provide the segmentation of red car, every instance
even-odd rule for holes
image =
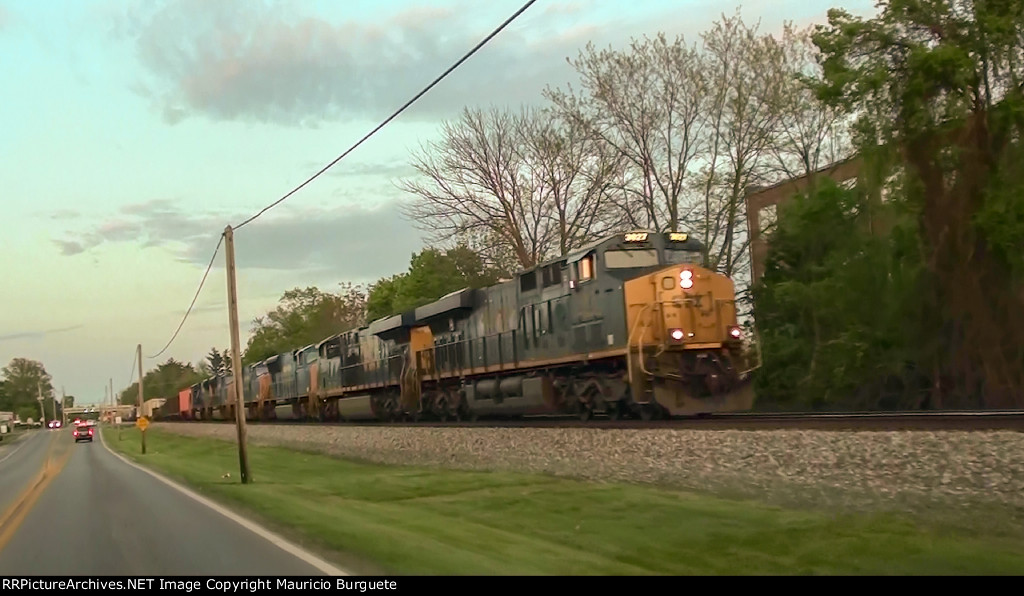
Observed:
[[[76,443],[82,441],[87,441],[92,442],[94,433],[94,428],[91,426],[82,425],[75,428],[74,427],[73,434]]]

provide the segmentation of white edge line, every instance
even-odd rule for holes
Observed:
[[[200,503],[235,522],[303,561],[332,576],[349,576],[354,574],[342,570],[274,533],[179,484],[147,468],[133,462],[110,448],[106,443],[103,430],[100,434],[101,442],[107,451],[128,465],[144,472]]]

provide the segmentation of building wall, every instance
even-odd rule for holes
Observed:
[[[796,194],[804,191],[817,179],[824,177],[842,183],[858,177],[862,166],[862,161],[857,157],[818,170],[812,174],[790,179],[768,187],[754,189],[746,195],[747,214],[750,242],[752,283],[756,283],[763,274],[769,246],[769,234],[764,233],[768,224],[772,224],[778,212],[778,205],[783,204]]]

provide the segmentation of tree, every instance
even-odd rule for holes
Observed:
[[[4,391],[9,411],[14,411],[23,419],[30,417],[36,419],[40,417],[41,413],[38,399],[40,394],[47,405],[54,395],[51,377],[41,362],[25,358],[14,358],[3,368],[2,373],[4,380]],[[48,410],[45,417],[48,418],[52,415]]]
[[[461,245],[446,251],[428,248],[412,256],[408,272],[384,279],[371,287],[367,304],[367,319],[371,321],[410,310],[431,302],[451,292],[468,287],[483,287],[497,283],[500,273],[487,267],[479,255],[467,247]]]
[[[276,354],[287,352],[315,343],[337,333],[363,325],[366,319],[366,293],[361,287],[350,284],[341,284],[342,290],[336,294],[327,293],[315,287],[295,288],[284,293],[277,308],[266,315],[255,320],[256,330],[250,337],[242,359],[243,365],[258,362]]]
[[[878,234],[869,223],[877,217],[863,189],[844,189],[826,180],[809,193],[795,197],[783,208],[780,223],[773,236],[764,277],[755,289],[756,313],[762,344],[763,363],[757,379],[758,394],[768,396],[773,403],[760,403],[761,407],[844,410],[911,409],[923,407],[927,400],[927,378],[917,365],[922,351],[920,341],[927,330],[927,317],[922,315],[917,303],[922,277],[918,236],[912,220],[895,205],[886,205],[890,233]]]
[[[71,395],[66,395],[63,399],[63,407],[69,409],[74,407],[75,396]]]
[[[176,399],[179,391],[194,384],[205,378],[189,363],[182,363],[170,358],[165,362],[159,365],[155,369],[145,372],[143,380],[144,401],[161,398],[166,399]],[[119,403],[123,405],[138,405],[138,383],[136,382],[122,391],[119,396]]]
[[[209,368],[210,374],[214,375],[223,373],[226,362],[225,356],[214,347],[213,347],[207,356],[207,363]]]
[[[892,169],[901,174],[903,185],[897,198],[916,214],[927,270],[927,287],[920,296],[920,308],[934,315],[927,366],[936,384],[933,401],[951,407],[1020,407],[1024,400],[1024,299],[1020,238],[1024,236],[1024,180],[1019,165],[1024,153],[1020,138],[1024,129],[1024,36],[1024,4],[998,0],[953,0],[946,2],[892,0],[882,3],[879,16],[864,21],[841,10],[829,11],[829,26],[820,26],[813,39],[823,54],[823,80],[818,92],[824,100],[858,114],[855,141],[864,155],[899,156]]]
[[[577,95],[570,91],[548,90],[546,95],[568,121],[584,126],[626,164],[616,184],[619,207],[633,227],[675,231],[688,223],[689,211],[684,195],[694,161],[702,149],[704,121],[701,116],[703,98],[709,90],[697,51],[686,46],[682,37],[670,43],[662,33],[652,39],[634,40],[628,51],[597,50],[591,43],[570,63],[582,77],[582,91]]]
[[[493,108],[489,111],[465,108],[459,120],[442,124],[442,139],[415,155],[413,164],[422,178],[404,182],[402,188],[415,196],[414,201],[403,209],[404,214],[430,233],[429,241],[450,246],[450,240],[471,235],[480,241],[475,248],[492,261],[501,263],[505,248],[514,255],[519,267],[526,268],[587,243],[616,220],[604,206],[607,185],[618,169],[618,162],[580,122],[528,108],[515,112]]]
[[[821,53],[813,41],[814,26],[799,30],[787,23],[780,41],[783,74],[775,97],[778,102],[778,116],[772,142],[769,147],[772,159],[769,168],[788,180],[811,174],[828,165],[846,160],[852,156],[853,147],[849,135],[849,126],[853,116],[841,106],[828,104],[820,99],[815,92],[816,84],[822,77]]]

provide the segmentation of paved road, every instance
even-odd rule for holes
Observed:
[[[92,443],[74,444],[70,429],[62,431],[39,431],[36,436],[24,438],[16,449],[0,450],[0,489],[0,576],[67,575],[327,575],[324,571],[201,503],[172,488],[151,475],[128,464],[110,452],[98,438]],[[49,475],[42,473],[49,461]]]
[[[27,483],[38,474],[45,460],[48,441],[52,436],[49,430],[29,430],[16,441],[10,442],[6,440],[0,443],[0,512],[5,511],[13,504]]]

